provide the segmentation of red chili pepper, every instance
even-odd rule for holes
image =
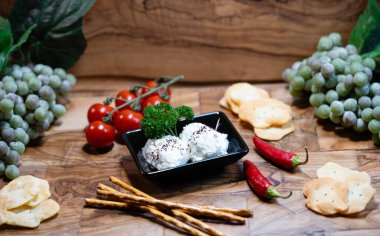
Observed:
[[[243,171],[248,183],[259,197],[267,198],[271,198],[275,197],[280,198],[289,198],[292,194],[292,192],[285,196],[284,195],[280,195],[272,184],[268,179],[264,177],[257,167],[251,162],[247,160],[243,160]]]
[[[308,152],[306,148],[305,149],[306,153],[306,157],[305,161],[300,161],[298,154],[283,151],[276,148],[270,145],[264,141],[257,137],[253,137],[253,141],[257,149],[265,158],[278,166],[283,168],[287,170],[292,170],[298,166],[298,165],[302,165],[307,163],[308,161]]]

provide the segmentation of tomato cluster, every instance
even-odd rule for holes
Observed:
[[[164,100],[160,95],[162,91],[152,93],[141,98],[143,94],[150,92],[150,89],[159,86],[155,81],[148,81],[139,91],[135,93],[130,90],[125,90],[121,91],[116,95],[115,104],[117,111],[114,112],[114,107],[100,103],[96,103],[91,106],[88,111],[87,116],[89,123],[88,127],[86,129],[86,138],[89,144],[90,144],[96,148],[103,148],[109,146],[114,142],[117,132],[121,134],[128,131],[139,129],[141,120],[143,117],[143,110],[148,106],[157,104],[164,101],[169,102],[171,93],[170,88],[167,88],[168,99]],[[139,99],[140,110],[136,111],[129,105],[123,106],[126,102],[135,99]],[[112,122],[104,121],[103,118],[107,116],[107,115],[112,112]]]

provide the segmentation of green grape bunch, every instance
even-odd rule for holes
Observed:
[[[328,35],[321,37],[317,46],[317,51],[304,60],[295,62],[292,67],[284,70],[282,74],[282,78],[289,83],[289,91],[292,96],[297,97],[308,95],[310,104],[314,109],[315,116],[320,119],[327,119],[336,124],[346,128],[351,128],[356,132],[362,132],[369,130],[372,134],[372,139],[375,144],[380,145],[380,83],[373,80],[373,72],[376,66],[375,60],[369,57],[364,58],[359,55],[356,47],[349,44],[343,47],[340,34],[336,33],[332,33]]]
[[[76,78],[61,68],[54,69],[46,65],[38,64],[25,66],[14,65],[6,69],[4,74],[0,82],[0,178],[4,175],[9,179],[13,179],[18,177],[20,173],[19,168],[20,162],[20,158],[30,140],[36,139],[53,124],[55,120],[66,113],[66,109],[64,105],[57,103],[58,99],[65,98],[76,83]]]

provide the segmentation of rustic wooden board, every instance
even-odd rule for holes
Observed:
[[[286,150],[297,150],[304,156],[302,149],[306,144],[310,151],[310,162],[291,173],[277,169],[262,159],[252,148],[251,138],[254,132],[229,112],[219,107],[217,101],[223,95],[226,85],[209,85],[205,86],[189,85],[182,85],[173,89],[173,101],[177,104],[191,105],[198,114],[217,110],[225,111],[250,147],[250,153],[244,158],[253,161],[281,192],[292,190],[294,194],[290,199],[267,202],[261,201],[251,192],[242,175],[242,160],[223,169],[209,173],[194,173],[194,178],[180,179],[163,182],[153,182],[140,175],[126,147],[120,144],[115,144],[112,150],[106,153],[97,153],[86,145],[83,129],[86,124],[86,112],[89,105],[96,101],[101,101],[108,95],[113,95],[121,88],[130,86],[131,81],[95,79],[81,79],[72,94],[69,112],[61,119],[62,125],[53,127],[34,147],[29,147],[23,156],[21,170],[23,174],[31,174],[49,181],[53,198],[61,204],[61,210],[55,218],[41,224],[39,228],[32,230],[16,228],[0,227],[0,235],[155,235],[179,235],[174,229],[164,227],[146,214],[132,214],[120,211],[88,208],[84,206],[84,197],[95,197],[97,183],[101,182],[106,183],[109,175],[120,177],[140,189],[158,198],[181,202],[251,209],[256,214],[243,226],[210,223],[214,227],[230,235],[356,235],[360,234],[373,235],[380,235],[380,210],[378,206],[380,197],[380,150],[369,141],[366,133],[358,140],[354,139],[355,135],[350,132],[336,132],[326,124],[319,124],[313,117],[312,109],[293,100],[286,91],[284,83],[258,85],[267,89],[272,96],[283,100],[292,106],[296,131],[274,144]],[[372,176],[372,184],[378,191],[364,212],[354,217],[326,217],[313,213],[304,206],[304,198],[302,194],[302,188],[305,183],[316,176],[316,169],[328,161],[332,161],[351,168],[367,171]],[[6,183],[1,180],[0,187]]]
[[[242,80],[262,81],[277,80],[283,69],[290,66],[293,62],[309,55],[313,52],[320,37],[331,32],[341,32],[345,43],[358,17],[366,6],[367,0],[336,0],[312,1],[302,0],[280,1],[216,0],[191,1],[185,0],[149,0],[141,1],[97,0],[96,4],[84,19],[84,31],[88,41],[88,47],[84,55],[72,70],[79,76],[128,76],[146,78],[153,78],[162,73],[169,74],[184,74],[191,81],[200,82]]]

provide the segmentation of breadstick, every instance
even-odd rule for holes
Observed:
[[[191,215],[198,215],[211,217],[219,219],[225,219],[223,220],[233,221],[239,224],[245,224],[245,219],[239,216],[234,215],[229,213],[216,211],[215,210],[200,208],[199,207],[185,204],[177,203],[155,199],[149,199],[119,192],[115,190],[116,191],[111,191],[100,189],[98,189],[97,193],[103,195],[116,197],[124,201],[132,201],[141,204],[150,205],[156,207],[162,207],[171,209],[175,209],[182,210]]]
[[[90,198],[86,198],[85,201],[88,205],[95,206],[112,207],[124,209],[138,209],[147,212],[160,219],[164,221],[172,224],[179,228],[184,230],[192,235],[199,236],[208,236],[208,235],[176,219],[157,210],[152,207],[148,206],[133,205],[131,204],[120,202],[111,201],[95,199]]]
[[[203,222],[185,213],[178,210],[172,209],[171,212],[176,216],[180,217],[185,220],[185,221],[193,224],[213,235],[220,236],[222,236],[227,235],[217,230]],[[144,197],[148,199],[155,199],[155,198],[129,185],[123,181],[113,176],[110,176],[110,181],[115,184],[126,190],[131,192],[137,195],[137,196]]]
[[[110,176],[109,179],[111,182],[126,190],[127,190],[139,196],[147,198],[152,198],[151,196],[129,185],[123,181],[114,176]],[[223,208],[211,206],[198,206],[196,207],[210,209],[212,210],[225,212],[244,217],[250,217],[252,216],[252,212],[248,210],[242,209]]]

